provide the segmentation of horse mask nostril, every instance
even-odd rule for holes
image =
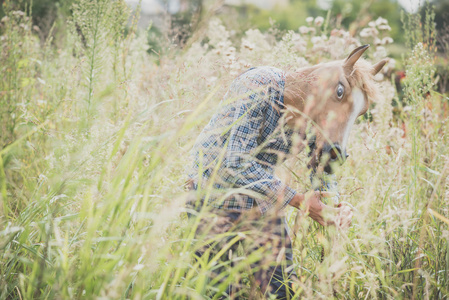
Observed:
[[[342,151],[339,145],[337,144],[331,145],[327,144],[329,145],[325,145],[323,149],[323,153],[327,153],[329,156],[330,161],[336,161],[340,159],[345,160],[347,156],[346,151],[343,151],[346,153],[342,153]]]
[[[332,149],[331,149],[330,153],[330,157],[332,160],[336,160],[338,158],[338,154],[336,149],[334,148]]]

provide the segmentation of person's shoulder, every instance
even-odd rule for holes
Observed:
[[[251,77],[259,77],[273,80],[274,79],[279,79],[285,76],[285,72],[282,70],[278,68],[270,66],[256,66],[258,67],[253,67],[243,72],[240,76]]]
[[[253,67],[249,69],[242,73],[239,77],[244,80],[249,80],[263,85],[277,83],[277,84],[281,83],[285,81],[285,72],[278,68],[270,66],[259,66],[257,67]]]

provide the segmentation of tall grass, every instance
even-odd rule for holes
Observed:
[[[98,298],[193,299],[214,298],[208,272],[215,265],[193,258],[195,250],[207,241],[194,239],[195,225],[188,222],[184,212],[184,202],[190,195],[183,191],[185,168],[190,162],[188,152],[196,136],[215,110],[232,78],[247,67],[264,64],[291,69],[330,59],[342,58],[358,40],[384,38],[389,32],[380,30],[383,37],[369,29],[353,38],[345,30],[334,30],[325,35],[321,24],[286,33],[281,40],[255,30],[247,31],[241,41],[234,41],[225,27],[216,19],[210,22],[206,43],[194,43],[186,50],[158,58],[158,65],[147,53],[145,34],[135,33],[135,22],[127,29],[130,13],[122,1],[79,0],[73,8],[73,16],[61,48],[55,48],[49,39],[42,47],[32,28],[28,12],[15,11],[13,1],[4,2],[6,17],[1,23],[0,106],[1,112],[0,189],[1,193],[0,224],[0,298],[5,299]],[[449,98],[434,91],[434,49],[430,43],[434,29],[430,27],[420,36],[419,20],[411,17],[416,32],[410,34],[410,51],[404,55],[407,74],[403,96],[397,94],[389,78],[380,78],[384,97],[372,105],[373,122],[361,121],[354,130],[349,150],[351,157],[337,173],[343,199],[356,207],[354,221],[350,231],[337,233],[330,228],[324,236],[312,221],[288,209],[288,219],[294,232],[294,261],[299,280],[296,284],[296,298],[389,298],[445,299],[449,292],[449,185],[448,114],[443,107]],[[265,255],[262,250],[242,258],[242,253],[234,254],[234,267],[230,268],[220,289],[242,277],[247,287],[245,295],[251,293],[247,265]],[[310,190],[307,168],[301,156],[277,171],[298,191]],[[373,61],[384,57],[384,44],[370,50]],[[431,11],[423,24],[432,25]],[[321,254],[322,244],[326,245],[324,259]]]

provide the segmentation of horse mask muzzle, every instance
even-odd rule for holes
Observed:
[[[316,172],[316,170],[321,163],[325,172],[329,174],[333,174],[335,170],[335,166],[343,164],[349,155],[348,155],[344,149],[343,151],[338,143],[332,145],[328,143],[324,144],[322,148],[318,150],[316,144],[316,139],[312,138],[309,142],[309,156],[312,156],[312,158],[308,165],[309,168],[313,168]]]

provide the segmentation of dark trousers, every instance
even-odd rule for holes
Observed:
[[[238,277],[250,268],[249,273],[254,276],[254,280],[249,297],[251,299],[258,299],[261,293],[266,297],[271,294],[276,295],[276,299],[291,299],[293,295],[292,288],[292,281],[296,276],[292,264],[292,248],[285,217],[275,214],[263,216],[254,211],[244,212],[235,212],[216,209],[210,212],[200,216],[199,226],[196,232],[196,240],[200,246],[196,252],[197,257],[203,261],[216,261],[209,277],[216,287],[215,292],[232,299],[242,298],[242,284],[241,277],[238,283],[234,282],[229,285],[225,283],[229,278]],[[243,257],[237,253],[240,244],[243,249]],[[242,269],[242,262],[246,262],[247,269]],[[196,214],[189,214],[189,218],[193,220]],[[224,284],[226,288],[222,289]]]

